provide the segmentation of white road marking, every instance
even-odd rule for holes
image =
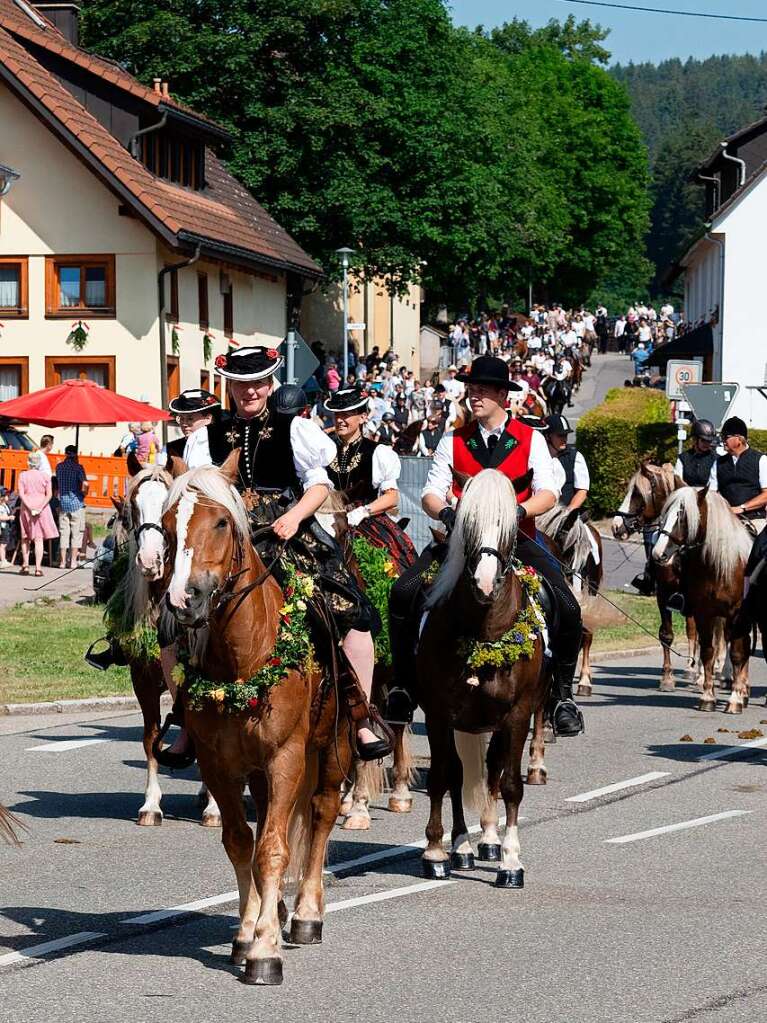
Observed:
[[[65,740],[49,742],[38,746],[26,748],[26,751],[55,752],[57,753],[101,743],[112,741],[108,738],[90,738],[79,740]]]
[[[711,823],[752,813],[752,811],[744,810],[732,810],[724,812],[641,832],[604,840],[608,844],[624,844],[649,838],[668,833],[699,827]]]
[[[668,776],[670,772],[666,772],[655,771],[649,773],[619,782],[571,797],[568,797],[565,801],[570,802],[581,803],[628,788],[638,786]]]
[[[123,924],[130,924],[134,925],[149,924],[178,916],[196,912],[208,907],[237,901],[239,897],[238,891],[234,890],[206,898],[129,918],[119,921]]]
[[[106,937],[105,933],[85,931],[76,933],[0,956],[0,967],[3,967],[43,957],[54,952],[100,938]]]
[[[697,759],[700,761],[706,761],[720,759],[726,757],[735,755],[740,752],[747,749],[767,746],[767,738],[761,738],[733,746],[720,747],[712,752],[702,755]]]
[[[362,905],[379,902],[451,885],[457,883],[455,880],[430,880],[401,887],[339,901],[328,904],[325,909],[326,913],[352,908]]]

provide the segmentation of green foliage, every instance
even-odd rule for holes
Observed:
[[[378,612],[382,623],[381,631],[374,641],[376,660],[379,664],[390,666],[392,662],[390,642],[389,619],[389,595],[396,577],[396,569],[387,551],[374,546],[362,537],[358,537],[353,540],[353,548],[358,567],[365,584],[365,593]]]
[[[126,605],[124,581],[129,565],[129,552],[124,548],[114,560],[112,568],[112,579],[115,587],[107,602],[104,612],[104,622],[108,635],[116,639],[126,657],[134,661],[150,662],[159,658],[160,653],[156,627],[147,619],[135,620],[131,609]]]
[[[591,476],[590,503],[597,516],[610,514],[618,508],[625,494],[628,481],[637,469],[643,457],[651,457],[661,462],[675,459],[676,431],[671,421],[670,406],[664,394],[656,390],[643,388],[616,388],[608,391],[603,403],[587,412],[579,421],[577,429],[577,445],[587,462]]]
[[[750,446],[763,453],[767,453],[767,430],[749,429],[748,441]]]

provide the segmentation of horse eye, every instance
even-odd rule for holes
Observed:
[[[220,518],[216,524],[215,529],[222,529],[227,527],[227,522],[226,518]]]

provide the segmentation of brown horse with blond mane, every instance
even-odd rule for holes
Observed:
[[[220,469],[204,466],[176,478],[168,496],[163,522],[171,551],[166,600],[182,631],[180,643],[191,651],[180,687],[187,729],[195,744],[202,777],[220,806],[225,849],[235,870],[239,891],[240,925],[233,942],[232,960],[245,965],[244,982],[255,984],[282,983],[282,924],[288,918],[282,895],[290,859],[300,879],[290,933],[292,942],[311,944],[321,941],[324,901],[322,873],[329,835],[339,813],[341,784],[352,763],[349,728],[334,685],[326,686],[324,675],[310,654],[299,664],[283,663],[279,681],[241,707],[221,701],[263,674],[264,668],[275,663],[274,652],[285,622],[286,596],[251,544],[245,506],[234,488],[239,452],[236,448]],[[256,843],[246,819],[242,798],[242,782],[247,779],[259,819]],[[196,680],[210,686],[204,698],[194,697]]]

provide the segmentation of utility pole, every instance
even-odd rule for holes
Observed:
[[[343,382],[342,386],[345,386],[348,375],[348,276],[349,256],[355,251],[347,247],[343,247],[335,251],[342,257],[343,277]]]

